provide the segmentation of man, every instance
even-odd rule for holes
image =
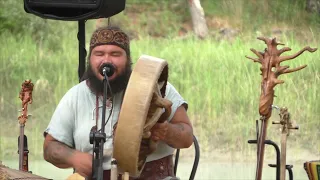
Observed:
[[[106,63],[110,63],[115,67],[114,74],[108,78],[112,92],[108,94],[106,116],[109,116],[109,107],[113,107],[111,117],[105,127],[105,132],[108,137],[104,145],[104,155],[107,156],[104,160],[103,166],[104,170],[104,179],[109,179],[112,153],[112,140],[113,128],[118,119],[122,100],[131,72],[131,67],[130,44],[128,36],[119,28],[109,27],[98,28],[93,34],[90,41],[89,64],[86,72],[83,81],[73,87],[63,96],[56,109],[47,128],[44,133],[45,137],[44,144],[44,159],[59,168],[73,168],[79,174],[84,177],[91,177],[92,173],[92,150],[93,146],[89,140],[89,134],[93,126],[101,124],[103,97],[103,77],[100,72],[102,65]],[[139,179],[163,179],[169,176],[173,176],[172,161],[172,155],[175,148],[187,148],[191,146],[193,142],[193,133],[192,126],[186,112],[187,108],[187,103],[180,95],[172,85],[168,82],[166,88],[166,98],[172,102],[172,113],[166,122],[162,123],[158,123],[152,128],[151,137],[154,141],[159,141],[158,148],[151,154],[147,157],[147,162]]]

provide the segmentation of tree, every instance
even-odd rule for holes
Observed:
[[[204,13],[202,6],[201,8],[200,0],[188,0],[189,9],[191,14],[193,26],[193,29],[196,35],[201,38],[205,38],[207,36],[208,32],[208,30]]]
[[[320,0],[307,0],[306,3],[306,10],[309,12],[315,12],[319,14],[320,16]]]

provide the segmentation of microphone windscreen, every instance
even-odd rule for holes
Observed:
[[[113,75],[114,73],[115,68],[114,65],[113,65],[110,63],[105,63],[102,65],[101,66],[99,71],[102,76],[104,76],[103,70],[104,72],[104,70],[106,71],[106,75],[109,77]]]

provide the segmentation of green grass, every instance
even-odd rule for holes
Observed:
[[[180,0],[174,2],[166,1],[157,4],[150,1],[134,0],[127,3],[125,11],[111,18],[111,24],[120,26],[126,30],[133,39],[131,44],[133,61],[136,62],[140,55],[145,54],[165,59],[169,64],[169,79],[189,103],[189,115],[194,127],[194,131],[199,140],[202,154],[214,151],[249,154],[256,150],[254,146],[248,145],[247,140],[255,138],[255,120],[259,118],[258,107],[261,81],[259,65],[244,57],[247,56],[255,57],[250,48],[262,51],[265,47],[264,42],[257,40],[256,36],[276,37],[281,42],[293,49],[288,54],[292,54],[307,45],[320,48],[319,34],[320,17],[315,14],[310,14],[304,11],[305,5],[304,0],[290,1],[263,1],[253,0],[247,1],[205,0],[201,1],[207,18],[210,35],[206,40],[200,40],[194,37],[190,30],[182,37],[177,36],[182,29],[191,30],[191,19],[186,1]],[[34,98],[33,104],[29,105],[29,112],[34,116],[27,122],[25,132],[29,139],[29,147],[31,156],[42,157],[42,132],[49,122],[55,107],[61,98],[68,89],[78,82],[77,68],[78,64],[77,22],[61,22],[40,19],[24,12],[22,6],[18,6],[18,2],[9,2],[10,6],[17,7],[12,10],[0,12],[0,19],[6,20],[0,26],[0,42],[2,46],[0,50],[0,114],[0,159],[11,157],[17,152],[17,138],[19,130],[17,117],[21,108],[21,101],[18,97],[22,82],[29,77],[35,83]],[[300,130],[293,132],[288,139],[288,147],[300,150],[306,150],[319,155],[319,132],[320,120],[319,89],[320,50],[313,53],[306,52],[297,58],[284,63],[294,67],[307,64],[307,68],[291,74],[287,74],[280,77],[285,83],[275,87],[275,105],[288,107],[289,111],[300,126]],[[220,37],[219,30],[224,27],[239,30],[239,34],[229,40]],[[269,123],[268,138],[278,142],[280,138],[279,127]],[[91,20],[86,23],[86,43],[95,26],[95,21]],[[274,111],[270,121],[278,119],[277,111]],[[1,6],[5,7],[9,6],[4,0],[0,0]],[[283,32],[276,35],[271,31],[279,29]]]
[[[169,64],[169,81],[173,83],[178,90],[189,103],[188,113],[195,128],[195,134],[198,138],[203,152],[209,152],[214,150],[239,151],[255,151],[252,147],[248,146],[247,140],[255,138],[255,120],[259,118],[258,109],[260,90],[260,66],[245,57],[247,55],[254,57],[254,54],[248,49],[253,48],[260,50],[264,49],[264,42],[253,38],[249,41],[245,41],[239,38],[232,42],[226,41],[217,42],[213,39],[199,40],[193,37],[182,39],[154,39],[146,37],[139,40],[133,40],[131,45],[132,51],[132,58],[135,64],[140,55],[145,54],[165,59]],[[41,155],[42,137],[42,132],[49,122],[54,109],[56,105],[67,90],[78,82],[77,77],[77,67],[78,63],[77,48],[68,48],[76,46],[77,42],[69,39],[62,40],[60,49],[54,52],[50,48],[50,44],[43,43],[41,47],[35,45],[29,36],[15,37],[8,34],[0,38],[0,44],[7,43],[9,47],[0,49],[2,69],[2,73],[7,75],[0,77],[1,102],[1,138],[0,157],[3,158],[16,151],[16,138],[19,133],[17,118],[21,102],[18,96],[21,84],[24,79],[31,78],[35,84],[34,101],[29,107],[29,112],[34,116],[26,123],[26,134],[30,137],[29,146],[33,155],[37,156]],[[317,137],[319,132],[319,91],[319,50],[314,53],[305,52],[297,58],[287,62],[293,68],[307,63],[308,67],[298,72],[281,76],[280,79],[285,80],[285,84],[276,86],[276,96],[274,104],[280,106],[287,106],[293,117],[302,128],[294,133],[289,139],[295,148],[309,150],[316,153],[320,142]],[[292,48],[291,54],[303,48],[306,44],[299,44],[291,38],[285,38],[282,42]],[[269,124],[269,138],[277,142],[280,134],[275,125]],[[271,120],[277,120],[278,116],[275,110]],[[307,44],[313,47],[319,47],[319,44]]]

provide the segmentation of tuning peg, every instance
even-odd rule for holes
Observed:
[[[293,127],[289,127],[289,129],[292,129],[299,130],[299,126],[295,126]]]
[[[279,121],[272,121],[272,124],[283,124]]]
[[[294,129],[298,130],[299,128],[299,124],[298,126],[295,120],[292,120],[289,125],[289,129]]]

